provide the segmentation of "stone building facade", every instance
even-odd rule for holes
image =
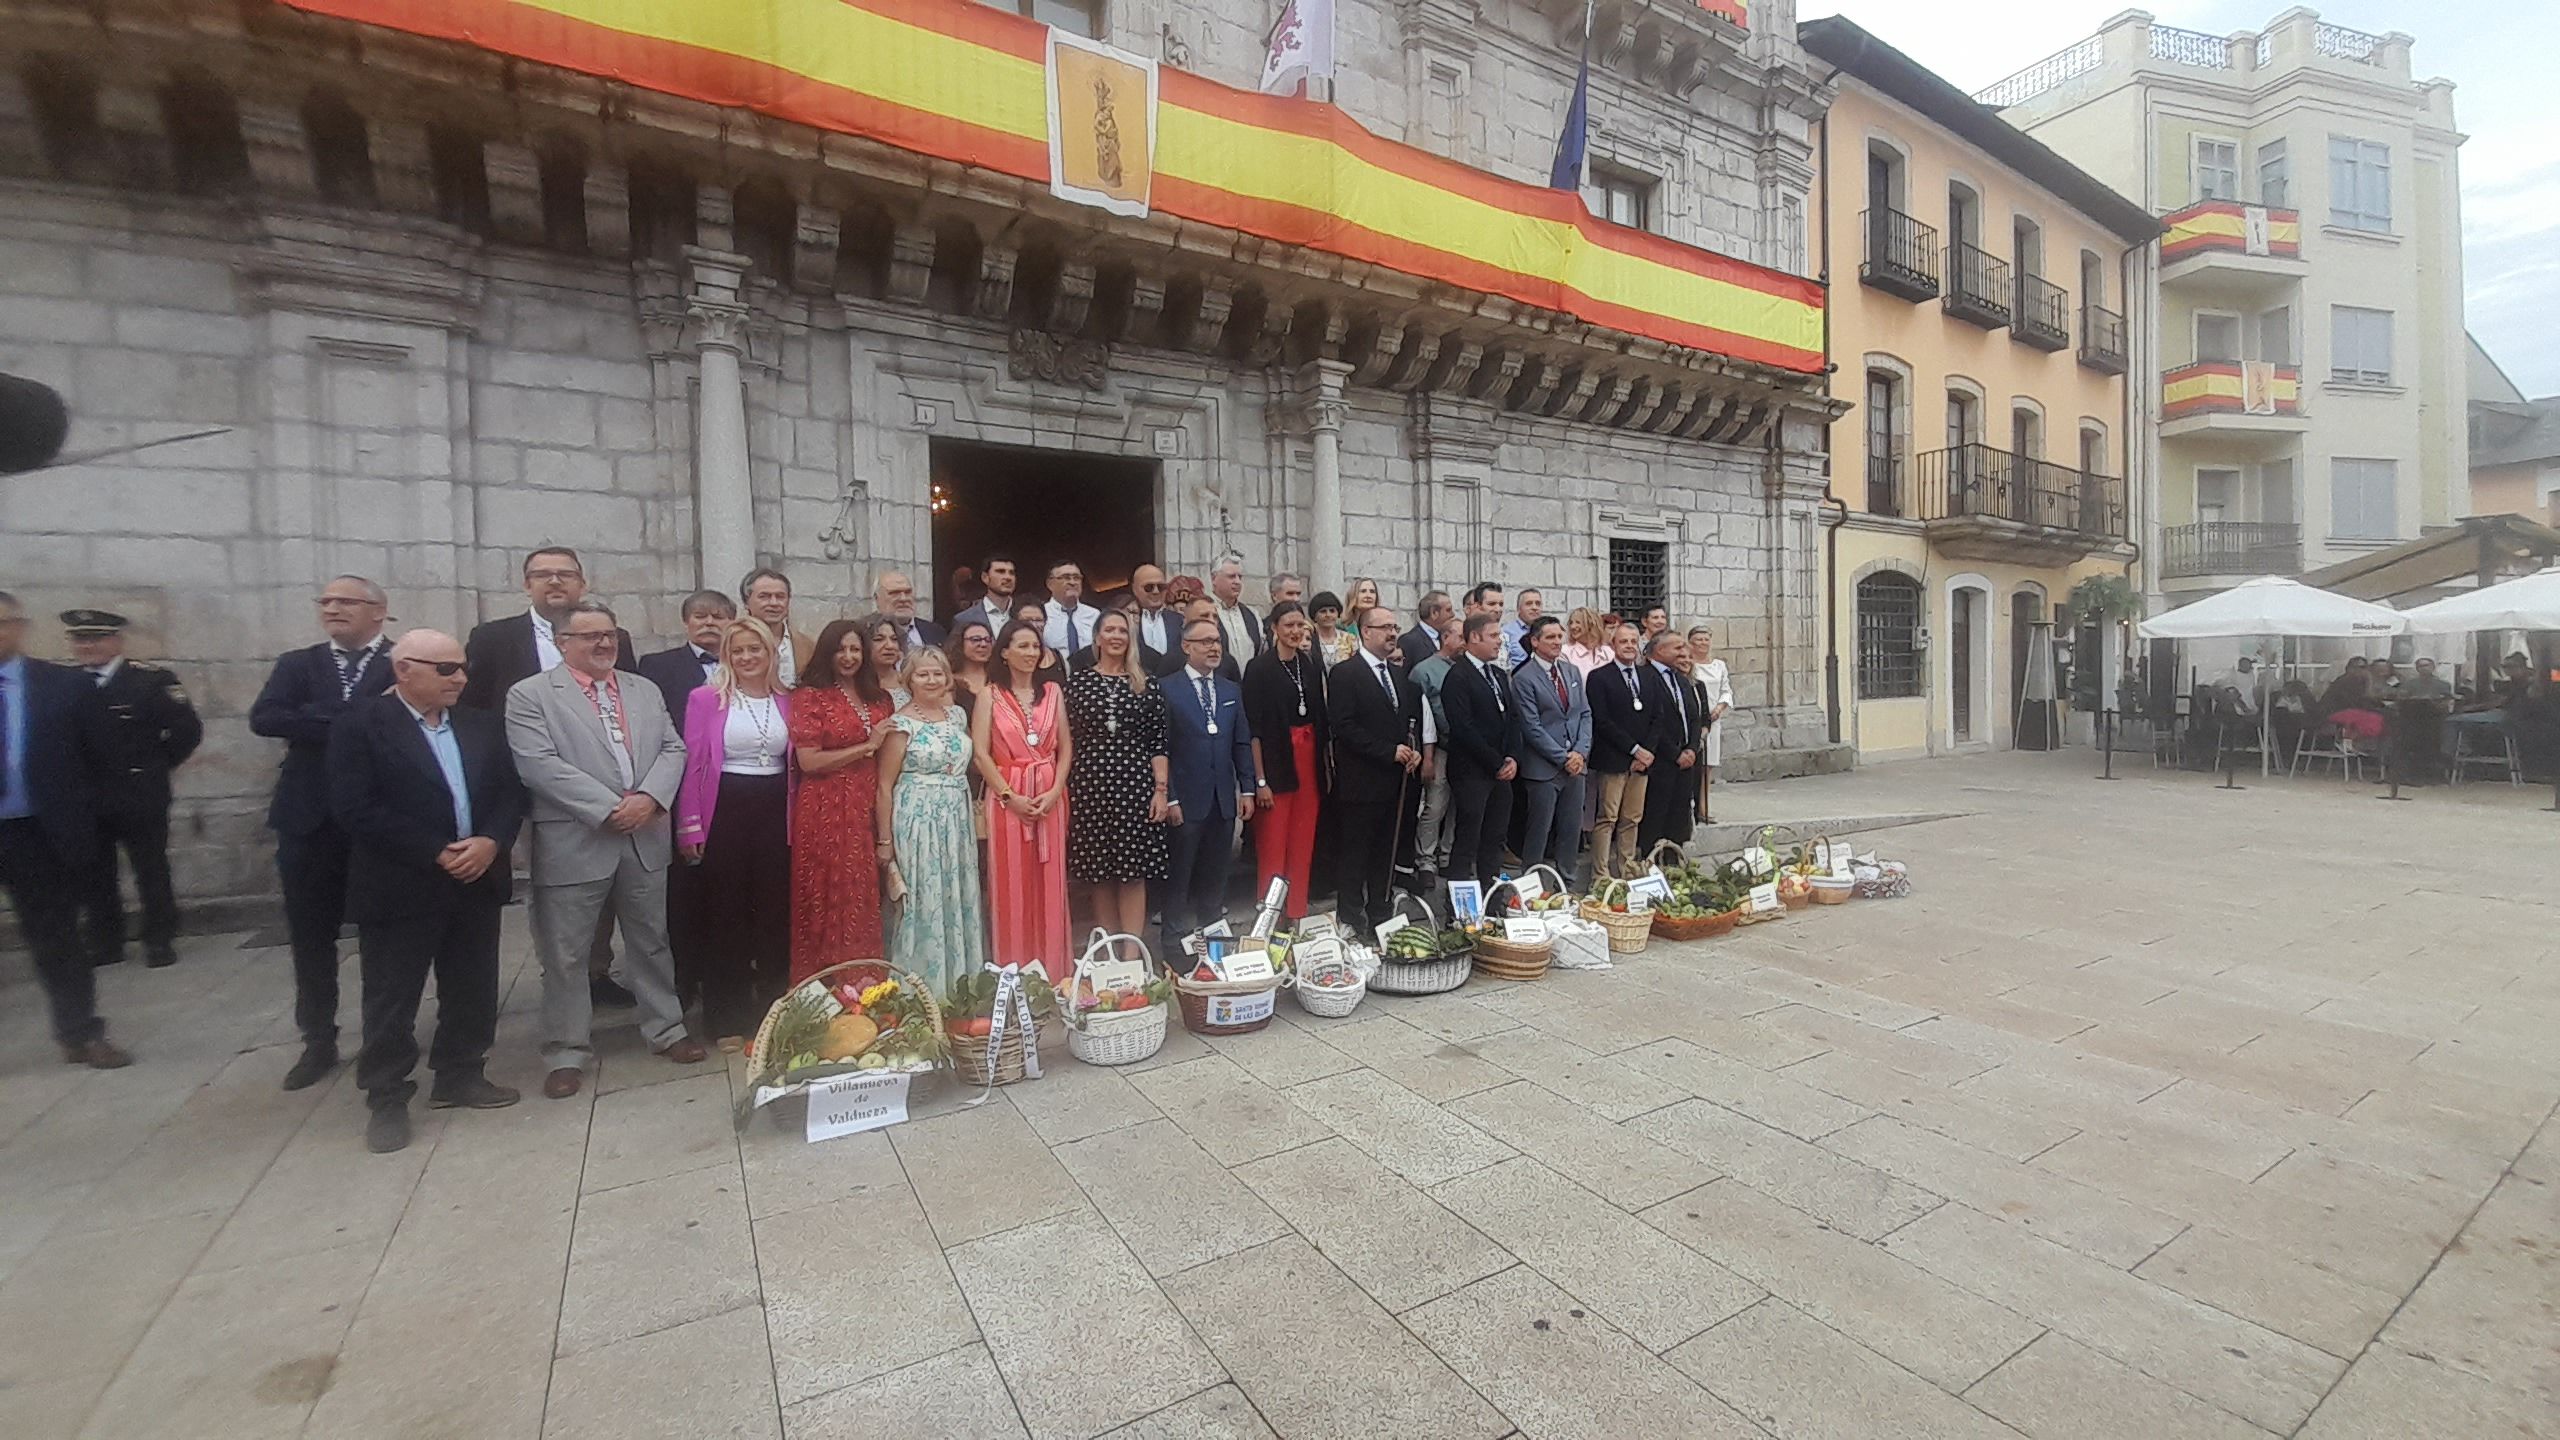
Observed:
[[[1196,574],[1232,547],[1257,582],[1276,570],[1379,577],[1390,605],[1487,577],[1598,607],[1657,586],[1677,617],[1716,624],[1741,699],[1724,750],[1737,775],[1832,762],[1817,641],[1821,434],[1838,407],[1818,378],[1636,338],[1557,313],[1195,224],[1102,217],[1007,176],[524,61],[252,0],[0,0],[13,58],[0,71],[0,369],[56,385],[74,411],[73,452],[220,431],[0,483],[0,582],[41,615],[77,602],[114,606],[138,621],[134,652],[173,664],[208,717],[208,743],[182,774],[174,843],[182,890],[203,909],[272,889],[262,815],[277,749],[249,735],[244,715],[275,653],[315,638],[309,596],[327,575],[354,570],[388,586],[397,624],[459,629],[518,608],[517,563],[535,542],[571,543],[645,648],[669,643],[682,595],[769,562],[793,574],[804,620],[856,607],[878,568],[939,576],[968,557],[936,554],[935,481],[954,455],[1100,458],[1144,479],[1155,523],[1142,548]],[[1595,175],[1663,236],[1802,274],[1811,128],[1825,101],[1778,0],[1742,29],[1678,7],[1601,3],[1592,40]],[[1369,129],[1514,180],[1543,178],[1582,44],[1583,0],[1342,0],[1337,102]],[[1273,7],[1258,0],[1095,0],[1099,39],[1250,88]]]

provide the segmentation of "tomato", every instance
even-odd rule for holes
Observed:
[[[988,1017],[977,1017],[966,1022],[965,1033],[972,1038],[987,1038],[992,1032],[992,1019]]]

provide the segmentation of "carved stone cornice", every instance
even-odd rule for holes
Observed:
[[[1017,381],[1041,381],[1101,392],[1108,384],[1109,348],[1100,341],[1067,338],[1030,328],[1016,328],[1009,333],[1007,374]]]

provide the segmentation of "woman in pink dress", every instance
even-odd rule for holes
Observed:
[[[987,788],[989,912],[992,918],[989,957],[997,965],[1040,963],[1053,981],[1064,979],[1075,957],[1069,946],[1065,784],[1073,760],[1060,685],[1041,676],[1047,653],[1039,624],[1018,620],[1008,623],[997,637],[995,672],[970,718],[974,760]]]

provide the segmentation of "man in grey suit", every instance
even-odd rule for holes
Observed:
[[[618,978],[636,997],[642,1034],[653,1050],[678,1063],[699,1063],[707,1052],[688,1034],[674,982],[666,919],[671,807],[683,775],[686,748],[660,697],[637,686],[625,693],[617,672],[618,628],[606,604],[588,597],[577,602],[555,629],[563,664],[517,683],[505,696],[506,728],[517,769],[533,800],[533,922],[544,982],[542,1014],[546,1096],[559,1100],[576,1095],[592,1057],[592,1000],[586,978],[586,954],[608,905],[625,941]]]
[[[1571,886],[1578,857],[1585,772],[1592,742],[1592,713],[1578,668],[1562,659],[1565,631],[1555,616],[1541,616],[1531,621],[1523,637],[1529,658],[1511,677],[1526,740],[1519,756],[1526,814],[1521,856],[1524,865],[1549,862]]]

